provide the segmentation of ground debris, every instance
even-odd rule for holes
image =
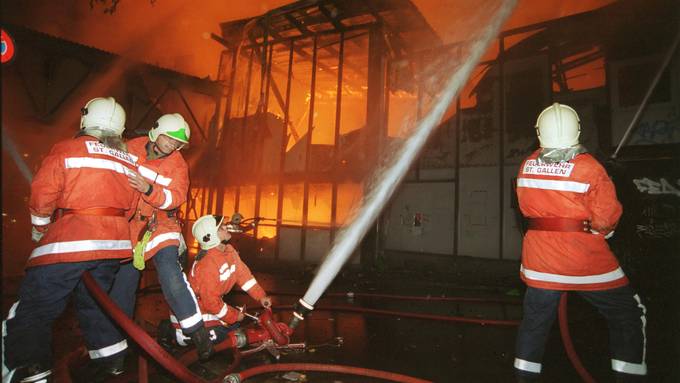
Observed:
[[[282,374],[282,378],[288,381],[293,382],[307,382],[307,376],[304,374],[293,371],[290,371],[283,375]]]

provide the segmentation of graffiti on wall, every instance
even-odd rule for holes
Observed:
[[[636,224],[636,233],[639,238],[675,238],[680,236],[680,206],[671,204],[662,204],[646,206],[641,212],[641,223]]]
[[[633,179],[633,182],[639,192],[654,195],[668,194],[673,195],[680,197],[680,179],[676,180],[676,186],[672,184],[664,178],[660,178],[660,181],[655,181],[646,177],[643,178]]]
[[[651,179],[647,177],[637,178],[632,180],[638,192],[643,194],[642,204],[639,214],[638,222],[634,225],[636,234],[639,238],[656,239],[670,239],[680,237],[680,200],[675,197],[680,197],[680,179],[673,180],[669,180],[663,177],[656,179]]]
[[[666,115],[659,118],[641,121],[631,138],[630,145],[636,145],[663,144],[680,142],[680,110],[677,106],[669,109]]]

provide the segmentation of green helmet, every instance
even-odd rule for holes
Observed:
[[[155,142],[160,135],[166,135],[166,136],[181,142],[185,144],[189,144],[190,133],[190,129],[188,124],[181,115],[177,113],[165,114],[158,119],[151,130],[150,130],[148,135],[151,142]]]

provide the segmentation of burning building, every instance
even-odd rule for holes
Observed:
[[[3,67],[3,286],[14,292],[32,245],[26,233],[30,225],[26,210],[31,175],[54,142],[73,135],[79,116],[77,112],[87,99],[105,94],[114,96],[128,112],[127,138],[145,135],[161,114],[179,111],[192,127],[192,142],[185,153],[192,177],[188,200],[180,209],[191,256],[199,250],[189,228],[204,214],[253,218],[252,233],[232,239],[247,263],[278,272],[288,267],[304,272],[266,287],[298,287],[297,281],[324,273],[323,263],[345,233],[360,221],[368,228],[351,243],[350,270],[358,272],[343,287],[394,292],[424,291],[423,300],[467,290],[478,296],[499,295],[492,308],[472,309],[457,302],[440,310],[462,321],[495,322],[476,317],[501,316],[500,326],[515,326],[520,312],[504,298],[516,294],[525,221],[519,216],[515,184],[519,165],[537,146],[535,120],[540,111],[554,102],[572,105],[580,116],[581,142],[608,167],[625,210],[615,237],[609,241],[627,274],[637,279],[643,296],[651,296],[650,311],[671,308],[669,324],[649,321],[657,343],[650,348],[652,377],[680,377],[673,360],[676,337],[664,337],[677,317],[677,248],[679,237],[680,54],[678,50],[678,7],[673,0],[592,1],[543,17],[549,2],[521,1],[507,23],[493,36],[453,98],[439,110],[450,80],[470,62],[474,46],[493,25],[500,1],[482,1],[475,5],[417,0],[305,0],[258,2],[218,15],[213,10],[227,8],[217,1],[204,4],[219,31],[200,33],[211,47],[188,55],[169,51],[170,42],[187,43],[169,30],[189,30],[194,6],[153,4],[163,18],[140,13],[120,30],[140,28],[164,42],[117,54],[88,45],[67,27],[30,25],[36,6],[4,5],[11,16],[2,27],[11,34],[17,48],[15,58]],[[420,326],[396,321],[317,313],[297,331],[329,347],[343,346],[326,338],[344,336],[353,355],[331,355],[347,362],[386,364],[400,371],[438,381],[501,381],[510,380],[514,331]],[[406,154],[414,157],[375,210],[376,216],[365,219],[368,201],[403,149],[435,113],[442,112],[425,144]],[[89,5],[107,4],[111,19],[135,6],[97,0]],[[601,362],[606,335],[593,334],[599,345],[586,352],[589,359]],[[147,296],[150,305],[138,309],[147,318],[158,319],[149,307],[165,307]],[[148,272],[143,282],[144,294],[153,292],[156,276]],[[547,370],[548,379],[572,381],[578,377]],[[98,32],[112,19],[87,27]],[[77,345],[63,342],[62,357]],[[590,331],[588,320],[582,320],[580,331]],[[604,377],[610,371],[596,368],[594,375]],[[342,297],[354,305],[353,292]],[[163,24],[169,19],[178,21],[170,28]],[[168,29],[168,38],[153,32]],[[376,334],[383,342],[370,343]]]

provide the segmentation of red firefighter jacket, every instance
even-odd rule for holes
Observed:
[[[531,287],[559,290],[602,290],[624,286],[629,282],[603,237],[614,229],[622,213],[622,208],[616,196],[615,187],[602,166],[590,154],[580,154],[570,161],[552,164],[538,164],[537,157],[540,151],[536,151],[523,162],[520,168],[517,183],[517,192],[520,208],[524,216],[530,218],[556,217],[590,221],[593,229],[599,233],[529,230],[524,237],[522,255],[521,278]]]
[[[197,296],[200,308],[205,322],[218,320],[227,325],[234,323],[237,319],[239,311],[233,307],[228,305],[222,300],[222,296],[230,292],[236,283],[253,298],[258,301],[267,295],[258,283],[245,263],[241,260],[237,251],[230,245],[226,245],[224,252],[217,248],[209,249],[204,256],[193,264],[189,280],[192,288]]]
[[[36,226],[48,225],[47,231],[31,254],[26,267],[57,263],[123,258],[130,257],[132,248],[129,236],[129,225],[125,216],[104,216],[71,214],[62,216],[51,223],[51,215],[58,209],[66,209],[111,208],[129,211],[133,205],[136,193],[128,184],[126,173],[135,168],[134,157],[125,152],[107,147],[91,136],[82,136],[77,138],[66,140],[56,144],[43,162],[32,182],[29,206],[32,224]]]
[[[168,156],[151,160],[147,158],[147,151],[146,146],[149,141],[147,137],[140,137],[128,141],[128,151],[137,157],[138,173],[152,185],[152,191],[150,195],[142,194],[136,207],[136,213],[130,224],[130,234],[133,244],[137,243],[140,236],[147,229],[147,224],[155,213],[155,222],[150,222],[154,230],[145,249],[145,259],[147,260],[153,257],[159,249],[169,246],[178,246],[181,234],[181,228],[176,215],[176,209],[186,201],[189,185],[188,166],[179,151],[174,151]]]

